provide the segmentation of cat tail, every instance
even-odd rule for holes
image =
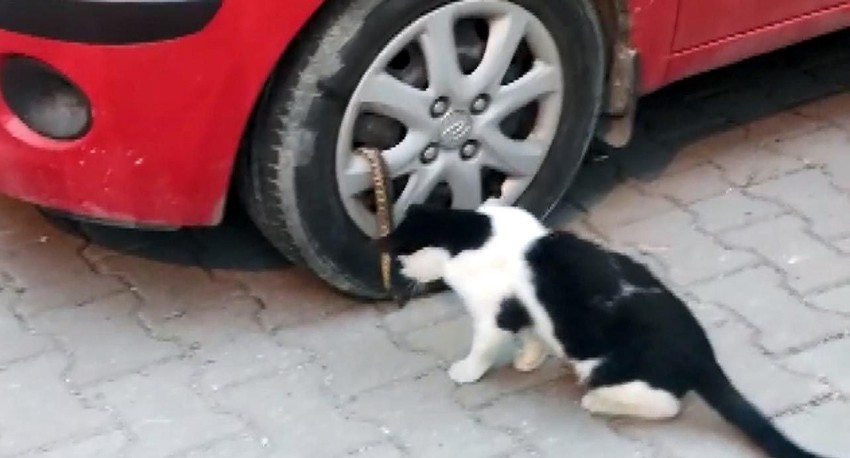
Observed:
[[[717,362],[713,361],[702,368],[694,379],[694,390],[713,408],[726,420],[740,429],[758,446],[773,458],[827,458],[802,449],[790,440],[772,424],[770,420],[763,414],[737,390]]]

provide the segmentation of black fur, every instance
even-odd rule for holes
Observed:
[[[378,244],[383,250],[398,255],[407,255],[426,247],[437,247],[446,249],[453,256],[462,251],[479,248],[491,237],[492,231],[490,220],[487,216],[473,211],[458,210],[448,211],[423,205],[413,205],[409,210],[403,222],[393,231],[392,236],[378,240]]]
[[[534,281],[538,296],[553,321],[556,335],[570,356],[577,359],[605,357],[603,363],[595,369],[587,385],[591,388],[641,380],[656,388],[663,389],[679,397],[692,390],[698,393],[727,420],[738,427],[758,445],[774,458],[810,458],[818,456],[804,450],[791,442],[733,386],[719,365],[705,332],[684,303],[664,286],[646,267],[621,254],[611,252],[566,232],[554,232],[540,239],[528,250],[526,258],[534,273]],[[624,291],[623,284],[631,285]]]
[[[614,385],[639,380],[680,397],[691,391],[698,393],[727,420],[738,427],[754,442],[774,458],[819,458],[790,441],[733,386],[718,363],[706,333],[685,304],[667,288],[643,265],[624,255],[612,252],[566,232],[552,232],[530,244],[525,256],[533,275],[533,284],[539,300],[553,322],[555,334],[569,357],[578,360],[601,358],[602,362],[592,373],[587,383],[590,388]],[[443,247],[453,254],[483,246],[493,232],[489,217],[472,211],[453,211],[415,207],[397,230],[382,243],[396,254],[410,254],[424,247]],[[516,332],[533,324],[526,307],[515,298],[508,298],[502,304],[496,321],[501,328]]]
[[[496,321],[499,328],[515,333],[517,333],[521,330],[528,327],[532,324],[531,318],[526,309],[517,298],[512,297],[502,302]]]

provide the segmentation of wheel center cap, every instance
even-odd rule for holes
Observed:
[[[467,111],[451,110],[443,116],[440,122],[439,133],[439,141],[441,146],[452,149],[461,147],[469,137],[473,127],[473,122],[472,117]]]

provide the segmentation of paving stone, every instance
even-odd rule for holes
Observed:
[[[807,135],[828,126],[826,123],[799,114],[794,112],[785,111],[751,122],[746,125],[747,135],[747,140],[760,145],[770,145]]]
[[[731,186],[723,177],[720,171],[713,166],[705,164],[697,166],[681,173],[663,176],[656,180],[641,185],[648,193],[667,197],[684,204],[689,204],[716,196],[721,196],[730,191]]]
[[[844,338],[839,340],[828,341],[810,349],[785,359],[785,364],[797,371],[826,378],[845,393],[850,393],[850,364],[841,364],[836,362],[845,360],[850,353],[850,339]]]
[[[795,158],[782,155],[773,152],[763,146],[757,146],[745,143],[737,148],[725,151],[713,158],[713,162],[721,168],[726,179],[739,187],[747,187],[806,168],[806,164],[802,161]]]
[[[131,284],[134,290],[145,300],[139,314],[147,321],[153,323],[183,315],[188,309],[211,306],[244,294],[236,284],[221,280],[216,281],[208,274],[199,268],[170,263],[166,263],[134,256],[113,256],[99,262],[99,268],[105,273],[118,276]]]
[[[278,335],[284,345],[288,343],[296,344],[312,350],[329,368],[326,380],[331,390],[340,396],[345,398],[394,380],[405,378],[425,371],[435,366],[435,359],[414,352],[402,350],[391,340],[388,332],[381,328],[380,317],[374,310],[364,308],[341,315],[337,315],[323,321],[283,330]],[[364,371],[367,366],[370,370]]]
[[[244,423],[233,415],[221,413],[210,407],[209,403],[198,396],[192,388],[192,368],[179,363],[166,364],[95,386],[86,391],[86,395],[96,401],[119,411],[124,422],[137,439],[126,452],[129,458],[155,458],[166,457],[182,451],[191,449],[222,436],[236,433],[245,427]]]
[[[830,247],[805,232],[806,226],[799,218],[791,216],[781,216],[775,220],[767,221],[721,235],[722,239],[735,246],[754,250],[769,260],[777,267],[784,270],[787,274],[789,284],[794,290],[803,293],[829,286],[850,277],[850,257],[835,252]]]
[[[215,391],[233,384],[264,375],[276,373],[309,361],[312,357],[308,352],[301,348],[292,346],[282,345],[265,335],[246,333],[225,343],[200,348],[194,357],[202,363],[200,382],[205,389]]]
[[[398,334],[429,326],[439,322],[458,317],[465,312],[464,307],[457,296],[451,292],[444,292],[413,300],[403,309],[392,310],[383,317],[384,325],[392,332]]]
[[[837,248],[845,253],[850,254],[850,238],[846,239],[834,242],[833,243]]]
[[[850,437],[847,433],[847,418],[850,418],[850,403],[834,401],[812,408],[800,413],[782,418],[778,421],[778,425],[790,435],[800,445],[825,456],[836,457],[846,456],[847,452],[850,448]]]
[[[816,307],[820,309],[833,311],[839,313],[844,314],[850,317],[850,285],[844,285],[807,298],[808,301]]]
[[[527,390],[544,384],[553,380],[572,381],[571,373],[564,361],[551,356],[544,365],[532,372],[528,373],[519,372],[513,368],[509,361],[504,361],[500,367],[492,369],[477,383],[460,386],[455,395],[457,402],[466,408],[478,408],[490,403],[506,395]]]
[[[807,164],[821,168],[830,178],[833,183],[845,189],[850,189],[850,132],[837,128],[826,128],[806,136],[794,139],[775,145],[774,149],[782,154],[797,158]]]
[[[588,221],[593,227],[603,230],[631,222],[642,220],[662,214],[673,209],[673,204],[663,198],[645,195],[630,186],[621,186],[615,189],[602,200],[590,209]]]
[[[372,458],[401,458],[405,456],[399,449],[392,445],[384,443],[376,445],[363,447],[355,452],[347,455],[351,457]]]
[[[413,331],[404,336],[403,340],[412,348],[432,355],[444,364],[453,362],[465,356],[469,349],[472,336],[472,324],[469,316],[464,314],[456,318],[427,327]]]
[[[71,444],[52,447],[48,451],[29,454],[24,455],[25,458],[113,458],[120,456],[120,452],[129,442],[127,437],[123,432],[117,431],[91,437],[80,441],[75,441]]]
[[[629,440],[615,433],[604,419],[593,417],[579,407],[580,392],[574,384],[563,381],[556,381],[539,388],[500,399],[492,405],[480,411],[479,415],[484,423],[493,427],[510,429],[536,448],[546,457],[556,457],[565,455],[588,458],[633,457],[637,458],[653,456],[650,450],[640,444]]]
[[[212,445],[200,448],[179,456],[181,458],[258,458],[265,455],[264,447],[254,439],[250,437],[242,437],[238,438],[217,442]]]
[[[31,324],[37,331],[53,335],[59,339],[65,347],[74,349],[75,357],[68,377],[76,383],[85,384],[136,369],[179,353],[179,349],[175,344],[159,341],[148,337],[131,313],[137,306],[137,299],[132,294],[125,294],[83,306],[52,311],[42,314],[31,320]]]
[[[764,454],[758,450],[736,429],[724,420],[719,415],[696,396],[686,396],[681,414],[677,418],[667,422],[645,422],[630,420],[625,421],[617,427],[624,434],[643,441],[647,441],[658,449],[658,453],[679,458],[763,458]]]
[[[281,270],[247,272],[215,272],[216,278],[223,278],[237,281],[244,285],[250,293],[262,300],[265,306],[260,315],[261,322],[266,330],[276,330],[325,319],[348,310],[354,306],[358,307],[362,306],[330,289],[319,279],[310,273],[300,269],[285,269]]]
[[[217,302],[205,307],[190,308],[180,315],[166,321],[151,323],[150,326],[157,336],[165,338],[179,340],[186,344],[195,347],[206,347],[226,343],[240,336],[251,333],[263,333],[255,319],[260,310],[259,305],[249,297],[226,301]]]
[[[665,167],[662,176],[674,175],[711,162],[715,158],[729,150],[736,149],[745,141],[747,131],[742,127],[728,129],[706,136],[697,139],[679,148],[672,160]]]
[[[829,122],[844,129],[850,130],[850,91],[836,95],[813,102],[797,109],[801,114],[815,118],[820,120]]]
[[[812,342],[820,338],[850,329],[850,319],[842,319],[833,314],[814,310],[808,307],[782,287],[780,277],[768,267],[759,267],[727,276],[693,288],[692,292],[703,301],[717,303],[740,315],[760,331],[759,342],[771,352],[780,352]]]
[[[365,445],[374,444],[384,436],[377,427],[352,417],[337,407],[336,402],[326,390],[325,374],[318,366],[301,366],[272,377],[257,380],[219,392],[216,397],[227,408],[249,419],[263,435],[262,440],[267,443],[272,455],[290,458],[314,458],[335,457]]]
[[[808,218],[809,226],[814,233],[829,238],[850,234],[850,220],[847,216],[850,212],[850,194],[839,191],[832,186],[828,177],[817,170],[807,170],[754,186],[750,190],[753,194],[771,199],[788,205],[798,213]]]
[[[777,215],[785,211],[782,207],[768,201],[750,198],[737,190],[729,192],[693,204],[688,208],[697,214],[700,226],[705,230],[711,232],[720,232],[732,228],[742,226]]]
[[[34,334],[25,330],[22,325],[11,312],[11,306],[13,302],[18,300],[18,294],[8,289],[0,288],[0,344],[0,365],[16,360],[22,359],[48,351],[53,347],[49,339]]]
[[[63,379],[63,373],[68,363],[60,354],[52,353],[35,359],[6,367],[0,371],[0,456],[12,455],[72,438],[92,434],[111,423],[107,412],[85,406],[79,399],[72,395]]]
[[[127,289],[120,282],[113,278],[101,275],[91,270],[90,266],[79,256],[78,252],[82,246],[82,242],[63,236],[50,239],[42,243],[36,243],[23,246],[14,244],[10,249],[4,244],[0,246],[0,271],[6,270],[14,279],[15,285],[24,290],[22,299],[16,308],[17,312],[26,317],[33,316],[46,310],[77,305]]]
[[[435,373],[360,396],[347,407],[359,415],[381,425],[382,431],[397,438],[413,456],[443,456],[484,457],[515,447],[513,441],[505,434],[484,427],[473,420],[469,414],[452,402],[452,393],[456,385],[444,373]]]
[[[754,346],[751,341],[752,332],[741,323],[731,321],[709,331],[709,338],[715,350],[719,363],[735,386],[760,409],[769,415],[774,415],[827,394],[831,390],[827,385],[814,378],[797,374],[789,370]],[[772,333],[772,329],[766,328],[765,333]]]
[[[685,284],[709,278],[744,267],[755,262],[757,258],[746,252],[726,249],[710,237],[698,231],[695,227],[691,217],[683,211],[675,210],[645,221],[619,226],[608,231],[608,238],[615,245],[623,244],[660,258],[668,269],[669,280],[679,284]]]

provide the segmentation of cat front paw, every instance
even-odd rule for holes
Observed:
[[[478,381],[484,374],[485,370],[480,368],[480,366],[465,360],[454,362],[448,372],[450,378],[455,382],[459,384],[466,384]]]

